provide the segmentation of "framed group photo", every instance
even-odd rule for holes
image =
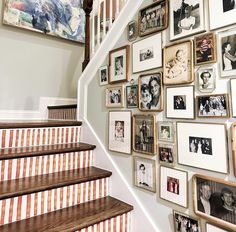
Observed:
[[[174,164],[175,156],[174,146],[175,145],[171,144],[158,143],[158,151],[159,159],[160,163],[169,165],[173,165]]]
[[[129,85],[131,86],[126,86],[126,102],[127,108],[136,108],[138,107],[139,93],[138,85]]]
[[[120,108],[124,107],[124,87],[123,85],[120,85],[116,86],[108,87],[106,90],[106,107],[115,107]]]
[[[108,83],[108,66],[103,66],[99,68],[99,79],[100,85],[107,85]]]
[[[232,117],[236,117],[236,78],[232,78],[231,80],[230,78],[230,89],[231,101]]]
[[[158,139],[159,141],[168,142],[174,142],[175,138],[174,140],[174,134],[175,132],[174,127],[174,123],[172,122],[164,121],[160,122],[162,121],[158,122]]]

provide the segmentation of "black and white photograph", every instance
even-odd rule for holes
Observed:
[[[137,32],[138,34],[137,29],[137,25],[136,21],[132,21],[128,24],[127,29],[127,35],[128,41],[134,41],[137,37]]]
[[[124,142],[124,121],[115,121],[115,130],[114,137],[116,141]]]
[[[167,164],[173,164],[174,162],[174,146],[169,144],[165,144],[159,143],[158,146],[159,155],[159,159],[160,163]]]
[[[163,121],[162,122],[158,122],[158,140],[161,141],[170,142],[174,142],[174,126],[173,122]]]
[[[173,96],[174,100],[173,98],[174,107],[174,110],[186,110],[186,96],[184,95],[176,95],[178,96]]]
[[[103,66],[99,68],[99,75],[100,85],[107,85],[108,83],[108,66]]]
[[[122,86],[114,86],[112,87],[108,87],[106,90],[106,106],[109,107],[123,107],[124,105],[124,87]]]
[[[205,93],[209,92],[209,93],[214,91],[216,87],[216,77],[215,68],[212,66],[207,67],[203,66],[199,68],[196,73],[197,76],[198,88],[199,91]]]
[[[173,177],[167,176],[167,191],[175,194],[179,195],[179,179]]]
[[[145,61],[149,59],[153,58],[153,47],[150,47],[140,50],[140,62]]]
[[[123,62],[123,56],[117,56],[119,57],[115,57],[115,73],[114,71],[115,75],[116,76],[123,75],[124,71]]]
[[[222,0],[223,4],[223,12],[231,11],[232,10],[236,8],[235,0]]]
[[[138,106],[138,85],[132,85],[130,86],[126,86],[126,98],[127,108],[137,108]]]
[[[189,152],[198,154],[199,155],[212,155],[212,140],[211,138],[207,138],[199,137],[190,136],[189,139]]]

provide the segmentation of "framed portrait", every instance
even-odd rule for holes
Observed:
[[[133,85],[129,86],[126,86],[126,102],[127,108],[137,108],[138,106],[138,100],[139,96],[138,89],[138,85]]]
[[[235,211],[236,213],[235,206],[236,186],[235,182],[226,181],[222,179],[219,179],[208,176],[199,175],[195,174],[192,179],[193,191],[193,200],[194,210],[195,214],[203,218],[208,220],[209,222],[216,223],[223,227],[227,228],[233,231],[236,231],[236,220]]]
[[[212,66],[202,66],[198,68],[196,72],[197,82],[198,90],[203,93],[210,93],[214,91],[216,87],[216,75],[215,68]]]
[[[132,51],[133,69],[133,73],[135,73],[152,69],[160,67],[162,67],[162,40],[161,33],[159,33],[139,41],[132,44]]]
[[[186,41],[184,42],[178,43],[168,46],[167,45],[164,49],[164,78],[163,80],[165,85],[180,84],[184,84],[193,82],[194,78],[193,71],[193,67],[192,46],[192,42],[190,41]]]
[[[203,123],[177,122],[177,129],[178,163],[180,164],[198,168],[227,174],[228,172],[228,161],[227,144],[226,129],[225,124]]]
[[[113,50],[109,52],[109,84],[128,81],[129,65],[129,55],[130,49],[129,45],[127,45]]]
[[[190,217],[190,216],[177,211],[173,210],[174,228],[175,228],[174,232],[190,231],[195,232],[201,232],[201,229],[200,220],[196,219],[198,218]]]
[[[174,146],[173,144],[158,143],[158,148],[159,162],[163,164],[172,165],[174,164],[175,155]]]
[[[194,119],[194,86],[189,86],[169,87],[166,88],[166,117],[169,118],[177,118]]]
[[[140,75],[139,80],[139,109],[142,111],[162,111],[163,109],[163,91],[162,72],[157,72],[159,73],[155,73]]]
[[[194,41],[194,55],[195,65],[200,65],[205,64],[212,63],[217,61],[216,50],[216,37],[214,33],[212,32],[208,33],[205,33],[198,36],[195,36]]]
[[[160,198],[173,203],[181,206],[185,208],[189,207],[188,206],[188,194],[187,196],[188,190],[188,185],[187,183],[188,179],[188,175],[186,171],[179,170],[164,166],[160,166]]]
[[[233,30],[229,30],[221,32],[218,35],[218,48],[219,50],[218,55],[218,59],[220,63],[220,69],[222,78],[223,77],[236,75],[236,46],[235,42],[236,38],[236,29],[231,29]]]
[[[210,30],[214,30],[228,25],[234,24],[236,20],[236,11],[235,0],[220,0],[222,1],[209,0],[209,10],[210,26]]]
[[[107,85],[108,83],[108,66],[103,66],[99,68],[99,79],[100,85]]]
[[[132,21],[129,23],[128,22],[127,31],[127,35],[128,41],[134,41],[137,37],[138,32],[137,29],[137,22],[134,20]]]
[[[236,178],[236,122],[234,122],[233,124],[232,122],[231,129],[231,133],[232,149],[232,158],[233,160],[234,174]]]
[[[3,18],[3,23],[5,24],[32,31],[50,35],[55,37],[69,40],[82,43],[85,43],[85,13],[83,9],[83,2],[80,0],[69,0],[66,2],[62,0],[56,1],[56,5],[53,0],[43,1],[27,0],[29,1],[21,0],[3,0],[4,11]]]
[[[139,11],[139,19],[138,24],[139,32],[139,36],[143,36],[163,30],[167,28],[168,24],[168,0],[160,0],[144,8]]]
[[[155,115],[141,115],[137,114],[133,116],[133,150],[137,152],[144,153],[150,155],[155,155],[156,153],[156,126]]]
[[[184,0],[186,1],[178,0],[170,0],[170,41],[174,40],[192,35],[198,33],[205,31],[204,14],[204,5],[203,0]]]
[[[109,150],[118,152],[122,153],[131,154],[131,111],[110,111],[109,114],[109,137],[108,135],[109,140],[108,142],[109,146]]]
[[[197,117],[213,118],[224,118],[229,117],[230,113],[229,112],[229,107],[228,94],[216,94],[212,95],[196,96],[197,106],[197,110],[196,108],[197,113]]]
[[[206,232],[234,232],[232,231],[226,230],[214,225],[210,224],[211,223],[206,223]]]
[[[175,138],[174,140],[174,132],[175,134],[174,128],[174,124],[173,122],[163,121],[162,122],[158,122],[158,139],[159,141],[168,142],[174,142]]]
[[[152,192],[156,192],[156,167],[155,160],[148,159],[139,157],[138,156],[134,156],[134,185],[138,187]]]
[[[120,107],[124,107],[124,86],[122,85],[118,85],[120,86],[116,86],[108,87],[106,90],[106,107],[115,107],[119,108]]]
[[[232,117],[236,117],[236,78],[232,78],[231,80],[230,78],[230,90],[231,94],[229,95],[231,95],[231,99],[232,113]]]

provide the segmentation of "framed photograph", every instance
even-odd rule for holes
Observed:
[[[232,78],[231,80],[230,78],[230,90],[231,94],[229,95],[231,95],[231,99],[232,113],[232,117],[236,117],[236,78]]]
[[[222,1],[209,0],[209,8],[210,26],[210,30],[214,30],[218,28],[224,27],[228,25],[234,24],[236,20],[236,9],[235,0],[220,0]]]
[[[118,86],[116,86],[108,87],[106,90],[106,107],[115,107],[119,108],[120,107],[124,107],[124,86],[122,85]]]
[[[228,161],[227,144],[226,129],[225,124],[203,123],[177,122],[177,128],[178,162],[180,164],[198,168],[228,174]]]
[[[137,108],[138,106],[138,97],[139,99],[138,90],[138,85],[133,85],[129,86],[126,86],[126,98],[127,108]]]
[[[128,41],[134,41],[137,37],[138,32],[137,29],[137,22],[133,20],[133,21],[130,22],[127,27],[127,35]]]
[[[130,49],[129,45],[127,45],[113,50],[109,52],[109,69],[110,67],[109,74],[109,84],[128,81],[129,65],[129,55]]]
[[[156,167],[155,160],[148,159],[135,156],[134,159],[134,185],[138,187],[152,192],[156,192]]]
[[[212,32],[208,33],[205,33],[198,36],[195,36],[194,41],[194,51],[195,65],[199,65],[216,62],[217,61],[216,50],[216,41],[215,34]]]
[[[201,232],[201,230],[200,221],[198,219],[191,217],[190,216],[173,210],[174,226],[175,229],[174,232],[181,232],[185,231],[196,232]]]
[[[139,80],[139,109],[143,111],[162,111],[163,109],[163,91],[162,72],[157,72],[159,73],[155,73],[140,75]]]
[[[122,153],[131,154],[131,111],[110,111],[109,114],[109,138],[108,142],[109,146],[109,150],[118,152]]]
[[[3,0],[4,11],[3,18],[3,23],[9,25],[25,29],[32,31],[50,35],[60,38],[78,42],[85,43],[85,13],[83,9],[83,2],[80,0],[70,0],[66,1],[60,0],[56,1],[50,0],[45,1],[27,0]]]
[[[169,118],[177,118],[194,119],[194,86],[181,86],[177,87],[167,87],[166,90],[166,117]]]
[[[226,228],[236,231],[236,208],[235,204],[236,188],[236,183],[215,178],[208,176],[199,175],[195,174],[192,179],[193,183],[193,196],[194,212],[199,216],[208,220],[209,222],[216,223]]]
[[[236,46],[235,42],[236,38],[236,29],[232,29],[234,30],[230,30],[224,31],[218,34],[218,48],[219,50],[218,55],[218,59],[220,63],[220,69],[222,78],[223,77],[236,75]]]
[[[160,164],[161,163],[169,165],[173,165],[174,163],[174,156],[175,158],[174,146],[173,144],[169,144],[159,143],[158,146],[158,151]]]
[[[138,115],[138,114],[133,116],[133,150],[137,152],[144,153],[150,155],[155,155],[156,153],[156,126],[155,115]]]
[[[158,139],[159,141],[170,142],[174,142],[174,126],[173,122],[163,121],[162,122],[158,122]]]
[[[186,171],[170,168],[171,167],[160,166],[160,198],[181,206],[187,208],[188,206],[188,186],[187,182],[188,180],[188,175]]]
[[[143,36],[163,30],[167,28],[168,24],[168,0],[160,0],[144,8],[139,11],[139,19],[138,24],[139,32],[139,36]]]
[[[232,149],[232,158],[233,160],[234,174],[236,178],[236,122],[234,122],[233,124],[232,122],[231,129],[231,133]]]
[[[210,224],[211,223],[206,223],[206,232],[231,232],[233,231],[226,230],[214,225]]]
[[[103,66],[99,68],[99,77],[100,85],[107,85],[108,83],[108,66]]]
[[[139,41],[132,44],[132,51],[133,69],[133,73],[135,73],[152,69],[160,67],[162,67],[162,40],[161,33],[159,33]]]
[[[229,109],[228,94],[216,94],[212,95],[196,96],[197,106],[197,117],[214,118],[224,118],[229,117]]]
[[[204,14],[204,7],[203,0],[193,0],[195,1],[189,0],[170,0],[170,41],[174,40],[192,35],[198,33],[205,31]]]
[[[192,42],[190,41],[185,41],[187,42],[183,42],[171,45],[164,48],[164,80],[163,80],[165,85],[178,84],[184,84],[193,82],[194,78],[193,72],[193,68],[192,47]]]
[[[197,78],[197,82],[198,90],[201,92],[206,93],[210,93],[214,91],[216,87],[216,75],[215,68],[212,66],[203,66],[198,68],[196,74]]]

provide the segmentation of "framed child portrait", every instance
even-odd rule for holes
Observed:
[[[171,144],[158,143],[158,149],[159,159],[160,163],[169,165],[173,165],[174,163],[174,159],[175,155],[174,146],[175,145]]]
[[[134,20],[132,21],[129,23],[128,22],[127,31],[127,35],[128,41],[134,41],[137,37],[138,32],[137,29],[137,22]]]
[[[108,66],[103,66],[99,68],[99,79],[100,85],[107,85],[108,83]]]
[[[124,107],[124,86],[122,85],[118,86],[116,86],[108,87],[106,90],[106,107],[115,107],[119,108]]]
[[[138,106],[139,94],[138,89],[138,85],[129,85],[131,86],[126,86],[126,102],[127,108],[137,108]]]
[[[229,95],[231,95],[231,99],[232,113],[232,117],[236,117],[236,78],[232,78],[231,80],[230,78],[230,90],[231,94]]]
[[[158,122],[158,139],[159,141],[168,142],[174,142],[175,138],[174,140],[174,132],[175,134],[174,128],[174,124],[173,122],[163,121],[162,122]]]

